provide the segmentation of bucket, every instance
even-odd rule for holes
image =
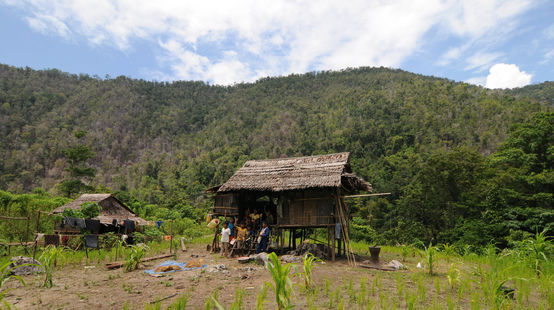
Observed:
[[[379,256],[381,248],[378,246],[369,246],[369,250],[371,257],[371,261],[374,263],[379,263]]]
[[[213,219],[208,223],[207,227],[210,228],[214,228],[218,226],[220,221],[218,220],[220,219]]]

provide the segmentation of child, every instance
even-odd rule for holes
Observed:
[[[227,257],[228,256],[229,248],[230,235],[231,233],[230,229],[228,228],[228,224],[229,223],[225,222],[221,231],[222,254],[223,255]]]
[[[258,246],[256,252],[256,253],[265,252],[267,251],[267,246],[269,238],[269,228],[265,220],[262,224],[262,229],[260,232],[258,239]]]
[[[236,228],[234,224],[235,224],[235,221],[233,217],[230,220],[230,221],[228,226],[231,232],[230,234],[230,238],[233,239],[236,235]]]
[[[247,232],[246,228],[245,227],[244,222],[241,222],[239,226],[238,228],[237,226],[237,248],[240,249],[241,253],[241,255],[244,255],[244,250]]]

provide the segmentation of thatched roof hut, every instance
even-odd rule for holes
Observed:
[[[296,240],[297,230],[302,231],[302,241],[307,228],[327,228],[327,241],[331,246],[329,250],[333,261],[335,256],[335,246],[337,242],[340,255],[341,239],[344,238],[343,247],[348,241],[350,216],[348,207],[343,197],[363,191],[372,192],[372,187],[370,183],[353,174],[349,159],[351,155],[347,152],[333,154],[288,158],[248,161],[238,170],[223,185],[211,188],[207,191],[215,194],[213,211],[215,215],[238,217],[239,222],[246,221],[251,217],[261,213],[263,218],[274,230],[280,242],[280,248],[284,247],[284,231],[289,230],[289,247],[296,248]],[[339,226],[338,233],[342,236],[336,243],[334,230]]]
[[[230,179],[217,189],[218,193],[238,191],[260,191],[279,192],[295,190],[333,188],[341,188],[349,192],[364,191],[372,191],[371,184],[353,174],[349,161],[349,152],[301,157],[247,161]]]
[[[84,194],[76,199],[66,204],[55,209],[50,212],[51,215],[60,214],[66,209],[79,210],[84,202],[97,202],[101,208],[99,216],[94,219],[99,219],[102,224],[112,224],[114,219],[117,219],[119,223],[128,219],[133,220],[140,225],[145,225],[146,221],[138,216],[119,200],[111,194]]]

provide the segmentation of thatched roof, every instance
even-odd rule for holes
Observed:
[[[252,191],[271,191],[275,192],[291,190],[296,190],[312,188],[336,188],[345,187],[351,191],[372,191],[371,184],[353,174],[349,162],[349,152],[323,155],[265,160],[252,160],[248,161],[226,182],[216,191],[220,193],[225,192],[245,190]]]
[[[98,217],[95,218],[106,224],[111,224],[114,218],[120,221],[128,219],[137,221],[141,224],[146,224],[145,220],[139,217],[124,204],[114,196],[111,194],[84,194],[76,199],[51,211],[50,214],[61,214],[66,209],[79,210],[84,202],[97,202],[102,208]]]

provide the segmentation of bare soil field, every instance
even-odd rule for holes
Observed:
[[[19,309],[124,309],[143,309],[161,299],[161,309],[165,308],[181,296],[188,295],[187,309],[204,309],[206,301],[214,291],[218,289],[218,300],[226,309],[232,304],[238,287],[244,291],[242,309],[255,309],[257,296],[263,283],[272,279],[267,269],[255,263],[241,264],[235,259],[208,253],[202,245],[192,245],[187,252],[177,252],[177,261],[188,261],[194,257],[203,259],[208,268],[168,273],[161,277],[155,277],[143,272],[170,258],[143,263],[138,270],[127,272],[123,269],[108,270],[104,265],[67,265],[53,274],[54,287],[48,288],[41,287],[45,275],[24,276],[25,288],[16,281],[9,281],[5,286],[11,288],[6,300]],[[394,271],[383,271],[349,266],[345,259],[340,259],[335,262],[317,263],[313,270],[313,275],[317,288],[315,293],[307,294],[302,286],[304,280],[299,276],[294,276],[295,290],[292,301],[297,309],[311,309],[333,308],[355,309],[430,308],[445,309],[452,301],[457,309],[467,309],[475,307],[476,285],[472,284],[460,295],[458,289],[452,289],[447,285],[446,274],[449,264],[442,262],[437,265],[434,277],[415,267],[420,258],[411,256],[404,262],[410,270]],[[264,309],[276,309],[275,296],[269,289]],[[398,254],[382,253],[382,261],[401,260]],[[227,269],[222,271],[209,272],[210,268],[223,263]],[[532,306],[538,297],[532,292],[527,303]],[[302,263],[296,263],[297,270],[302,272]]]

